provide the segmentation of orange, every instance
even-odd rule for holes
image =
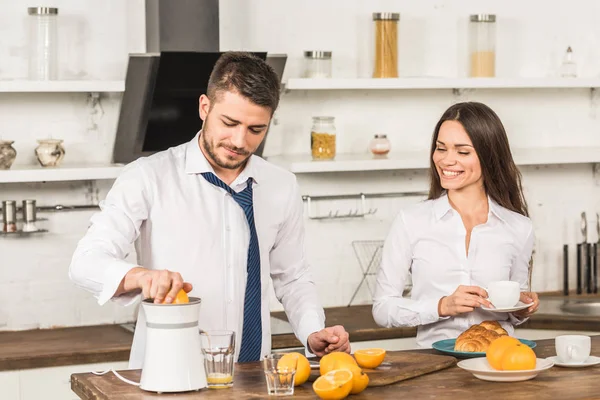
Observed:
[[[295,377],[294,386],[298,386],[304,384],[308,379],[310,375],[311,369],[310,364],[308,360],[305,356],[300,353],[294,352],[290,353],[286,353],[279,361],[276,368],[289,368],[295,366],[296,370]]]
[[[378,367],[383,361],[387,352],[383,349],[379,348],[372,348],[370,349],[366,349],[358,350],[354,352],[354,357],[358,365],[363,368],[373,369]]]
[[[508,371],[525,370],[531,370],[536,368],[536,356],[533,350],[526,345],[519,343],[508,348],[504,353],[501,366],[502,366],[502,370]]]
[[[172,303],[173,304],[180,304],[189,303],[189,299],[187,293],[182,289],[180,289]],[[164,305],[164,301],[163,299],[163,303]]]
[[[322,357],[320,361],[320,374],[324,375],[331,371],[335,368],[343,369],[349,366],[357,365],[356,360],[352,356],[347,353],[343,352],[333,352]]]
[[[367,374],[363,372],[359,366],[356,365],[348,368],[353,374],[351,394],[356,394],[360,393],[365,390],[369,382],[369,378]]]
[[[505,351],[510,347],[516,345],[520,343],[518,339],[508,336],[502,336],[498,338],[491,343],[486,352],[486,358],[489,363],[494,369],[498,370],[502,370],[502,362],[504,355]]]
[[[327,400],[340,400],[346,398],[350,393],[352,389],[353,380],[353,375],[351,371],[346,369],[340,370],[333,370],[319,377],[313,384],[313,389],[319,398]]]

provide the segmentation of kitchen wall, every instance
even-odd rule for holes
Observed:
[[[565,48],[572,45],[581,76],[594,77],[600,72],[599,27],[595,22],[600,6],[594,0],[563,2],[551,6],[540,0],[526,2],[508,1],[369,1],[352,0],[287,2],[273,0],[221,1],[221,49],[265,50],[290,55],[284,78],[299,76],[303,49],[333,50],[335,77],[363,76],[368,75],[372,11],[400,11],[400,72],[402,76],[465,76],[467,14],[487,11],[498,14],[498,77],[555,77]],[[508,131],[513,148],[600,146],[598,101],[585,89],[555,90],[487,90],[454,94],[448,90],[410,91],[294,91],[285,93],[267,144],[266,154],[308,153],[311,115],[335,115],[340,153],[364,151],[373,133],[387,133],[394,151],[427,149],[432,129],[444,109],[458,100],[484,101],[498,112]],[[0,330],[130,321],[135,311],[110,305],[99,308],[92,297],[71,285],[66,276],[72,252],[87,226],[92,211],[44,214],[49,234],[33,238],[0,239]],[[33,150],[37,139],[50,136],[65,139],[66,164],[109,163],[119,109],[120,95],[103,96],[97,105],[84,94],[0,94],[0,137],[14,140],[18,152],[17,165],[34,164]],[[128,53],[144,51],[144,0],[108,1],[98,4],[88,1],[56,0],[61,16],[61,76],[66,79],[123,79]],[[580,241],[577,230],[581,210],[593,215],[600,209],[598,180],[591,165],[522,167],[525,189],[537,235],[533,288],[538,291],[562,288],[562,244]],[[354,240],[384,240],[388,227],[399,208],[420,198],[397,198],[367,201],[378,212],[361,220],[307,220],[307,253],[325,306],[347,305],[362,277],[352,246]],[[304,195],[424,190],[427,184],[424,170],[298,175]],[[26,6],[23,1],[0,1],[0,79],[25,78],[27,49],[25,36]],[[0,184],[0,199],[37,198],[40,205],[90,203],[102,198],[112,182],[85,183]],[[342,212],[358,206],[357,200],[315,203],[313,213]],[[364,286],[354,303],[368,302],[371,298]],[[592,239],[596,240],[595,221],[590,221]]]

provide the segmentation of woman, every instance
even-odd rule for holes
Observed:
[[[498,116],[485,104],[470,102],[455,104],[446,111],[436,125],[431,144],[430,181],[429,199],[399,213],[385,242],[374,298],[373,315],[376,322],[385,327],[418,326],[417,345],[428,348],[436,341],[456,337],[470,326],[486,320],[497,320],[512,336],[514,328],[537,310],[539,303],[537,294],[528,291],[530,263],[534,240],[534,232],[522,191],[520,174],[513,160],[505,130]],[[481,307],[491,307],[484,289],[491,282],[502,280],[519,281],[522,291],[520,300],[526,304],[533,303],[529,308],[513,313],[485,312]],[[412,294],[410,299],[401,297],[410,272],[412,276]]]

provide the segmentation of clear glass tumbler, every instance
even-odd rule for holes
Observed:
[[[234,370],[235,340],[235,336],[233,331],[201,331],[201,348],[204,358],[204,363],[208,388],[214,389],[223,388],[229,388],[233,386]]]
[[[287,357],[285,364],[279,362],[285,354],[281,353],[275,353],[266,356],[263,360],[264,373],[267,385],[268,395],[273,396],[286,396],[294,394],[294,381],[297,365],[297,357]]]

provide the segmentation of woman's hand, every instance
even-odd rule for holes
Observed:
[[[480,287],[476,286],[466,286],[460,285],[452,295],[443,297],[440,300],[438,304],[438,312],[440,317],[453,316],[465,313],[472,312],[474,309],[482,306],[491,307],[491,303],[487,299],[488,295],[486,291]]]
[[[526,309],[520,310],[512,314],[519,318],[526,318],[530,316],[538,310],[539,306],[539,300],[538,295],[534,292],[521,292],[520,297],[520,301],[524,303],[524,304],[528,304],[533,303],[531,306]]]

